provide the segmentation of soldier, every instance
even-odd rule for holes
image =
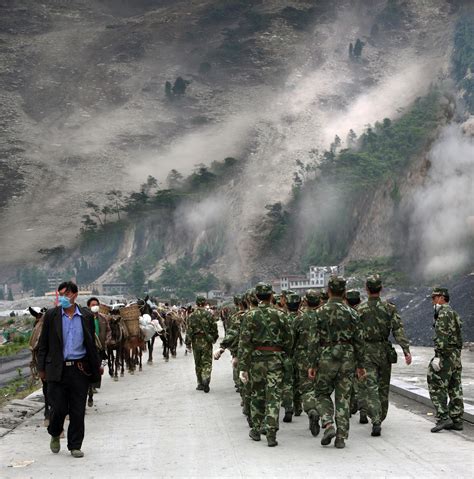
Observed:
[[[285,366],[285,372],[283,381],[282,400],[282,406],[286,411],[282,422],[292,422],[293,414],[300,417],[302,409],[301,397],[298,390],[298,386],[297,371],[294,365],[293,350],[291,355],[287,358]],[[291,292],[286,296],[286,306],[289,314],[287,314],[290,326],[294,332],[295,323],[299,315],[299,309],[301,302],[301,298],[298,294]]]
[[[359,391],[362,387],[355,374],[354,376],[353,385],[351,397],[351,415],[357,413],[355,412],[360,411],[360,415],[359,422],[362,424],[368,424],[367,409],[366,404],[361,393]],[[356,310],[361,303],[361,299],[360,292],[354,289],[352,289],[347,291],[345,297],[346,303],[351,307]]]
[[[216,342],[218,338],[218,330],[216,322],[213,317],[211,311],[205,308],[206,304],[206,299],[199,295],[196,299],[197,309],[189,316],[185,343],[188,349],[192,348],[195,364],[195,368],[197,379],[197,390],[202,390],[207,394],[210,390],[209,384],[210,384],[212,365],[212,344]]]
[[[368,296],[368,300],[361,304],[357,310],[360,316],[366,342],[366,359],[367,379],[363,385],[359,384],[362,398],[366,402],[369,416],[372,422],[372,436],[381,436],[381,423],[386,419],[389,403],[389,393],[391,370],[391,365],[397,361],[397,354],[389,340],[390,332],[403,350],[406,364],[410,366],[412,359],[409,347],[409,342],[405,334],[402,322],[395,305],[381,299],[380,294],[382,290],[382,281],[380,275],[375,274],[368,277],[366,281],[366,289]]]
[[[312,289],[307,291],[305,296],[306,308],[304,312],[297,317],[294,327],[294,363],[297,374],[299,392],[302,402],[304,411],[308,414],[309,420],[309,428],[313,436],[317,436],[320,430],[319,423],[319,415],[316,409],[314,387],[314,382],[308,378],[308,370],[311,366],[309,359],[308,350],[311,335],[316,322],[317,310],[320,304],[320,293]]]
[[[214,354],[214,359],[218,360],[225,351],[225,349],[229,349],[230,352],[233,359],[232,363],[233,365],[233,376],[235,389],[240,393],[240,380],[238,376],[238,371],[236,361],[234,360],[237,356],[241,320],[245,313],[247,307],[247,303],[243,301],[241,295],[234,295],[234,303],[238,308],[238,310],[232,314],[224,339],[221,341],[219,349]]]
[[[329,298],[327,291],[321,290],[320,293],[320,304],[321,306],[327,303],[327,302]]]
[[[434,338],[435,350],[435,356],[429,363],[427,379],[430,397],[436,410],[437,423],[431,430],[434,434],[444,429],[463,430],[463,396],[461,378],[462,368],[461,359],[462,337],[462,322],[459,316],[449,305],[449,291],[445,288],[435,288],[432,292],[432,300],[434,307],[434,326],[435,334]]]
[[[271,305],[272,293],[271,284],[259,283],[256,287],[256,295],[260,302],[257,308],[249,312],[244,321],[242,327],[238,353],[240,376],[244,383],[248,383],[250,377],[251,401],[251,414],[252,428],[249,435],[254,441],[260,441],[262,428],[266,432],[268,447],[277,446],[276,435],[279,425],[279,414],[281,399],[281,385],[283,377],[285,356],[291,353],[293,338],[286,316]]]
[[[342,276],[331,276],[328,283],[329,301],[319,309],[316,318],[316,323],[310,343],[310,358],[313,366],[308,370],[308,377],[316,380],[315,391],[316,407],[322,418],[322,425],[325,429],[321,444],[328,445],[335,436],[335,448],[344,448],[349,429],[350,407],[350,399],[354,369],[356,369],[359,378],[363,378],[366,374],[363,368],[364,352],[363,334],[356,312],[342,302],[345,291],[346,281]],[[335,392],[335,409],[331,397],[333,391]],[[334,413],[337,431],[334,427]]]

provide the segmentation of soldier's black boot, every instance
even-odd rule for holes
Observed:
[[[210,379],[205,379],[207,380],[204,380],[202,384],[203,386],[203,390],[206,394],[207,393],[210,391],[209,383],[210,385]]]
[[[201,391],[204,389],[203,383],[202,385],[201,383],[197,385],[196,390]]]
[[[366,413],[362,411],[360,411],[360,416],[359,423],[362,424],[368,424],[368,418]]]
[[[294,415],[298,417],[302,414],[303,410],[301,403],[295,405]]]
[[[373,423],[372,428],[371,436],[377,437],[381,435],[381,425],[379,424],[374,424]]]
[[[340,437],[336,437],[335,442],[335,447],[340,449],[345,448],[345,442],[344,438]]]
[[[278,443],[276,439],[276,432],[272,431],[271,433],[270,430],[267,434],[267,443],[268,447],[274,447],[278,445]]]
[[[286,410],[285,413],[283,420],[283,422],[288,423],[292,422],[293,412],[292,410]]]
[[[448,430],[453,428],[453,421],[449,418],[445,419],[442,419],[438,420],[436,424],[431,430],[432,433],[436,433],[444,429],[448,429]]]
[[[321,445],[329,445],[334,437],[336,436],[336,432],[334,427],[331,423],[330,425],[326,425],[323,437],[321,440]]]
[[[261,437],[260,432],[257,431],[253,429],[251,429],[249,433],[249,437],[253,440],[256,441],[260,441],[261,439]]]
[[[456,420],[458,421],[453,421],[453,426],[449,429],[456,431],[462,431],[463,429],[463,421],[461,420]]]
[[[315,437],[317,437],[320,431],[319,416],[315,410],[311,410],[308,412],[309,420],[309,428],[311,432],[311,434]]]

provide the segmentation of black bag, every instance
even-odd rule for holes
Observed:
[[[387,354],[387,358],[390,364],[394,364],[397,363],[398,357],[397,351],[395,349],[392,344],[389,343],[388,346]]]

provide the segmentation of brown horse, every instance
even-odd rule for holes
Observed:
[[[124,348],[126,332],[119,316],[110,316],[109,322],[110,332],[106,339],[106,346],[107,350],[109,374],[113,379],[114,381],[118,381],[118,371],[120,367],[120,376],[124,377]]]

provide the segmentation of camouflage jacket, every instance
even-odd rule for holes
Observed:
[[[186,338],[186,345],[188,346],[199,337],[204,337],[206,341],[212,344],[218,339],[218,330],[216,322],[212,314],[204,308],[198,307],[188,318]]]
[[[238,358],[241,371],[248,371],[253,360],[260,359],[277,354],[282,355],[283,353],[290,354],[293,346],[293,335],[286,315],[270,305],[265,303],[260,303],[258,307],[248,312],[245,316],[242,322],[238,353]],[[265,351],[256,350],[258,346],[271,347],[277,347],[282,348],[283,352]]]
[[[293,325],[294,341],[293,356],[295,361],[302,367],[306,369],[310,367],[309,360],[309,349],[310,337],[315,325],[318,313],[316,308],[306,308],[303,313],[299,314],[296,318]]]
[[[409,341],[405,334],[402,322],[395,305],[383,300],[379,297],[370,298],[359,306],[357,310],[360,317],[364,333],[364,337],[367,347],[367,353],[375,357],[381,354],[380,348],[388,346],[390,333],[392,333],[395,339],[402,349],[405,355],[410,352],[409,345]]]
[[[462,346],[462,321],[458,314],[451,308],[449,304],[443,304],[438,311],[437,315],[435,316],[434,325],[435,334],[434,338],[435,350],[435,354],[439,357],[448,355],[455,351],[461,350]]]
[[[308,361],[311,366],[317,368],[320,361],[334,357],[336,352],[341,352],[340,357],[346,357],[354,352],[355,367],[360,368],[364,367],[365,357],[365,344],[363,338],[363,332],[361,327],[359,318],[356,311],[344,304],[342,298],[330,298],[327,303],[318,308],[314,323],[310,329],[309,340],[309,356]]]
[[[227,349],[231,352],[232,356],[236,356],[238,351],[238,347],[240,335],[242,320],[249,311],[238,311],[232,315],[226,334],[224,338],[220,344],[220,348]]]

